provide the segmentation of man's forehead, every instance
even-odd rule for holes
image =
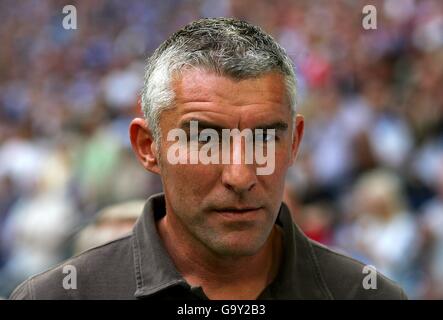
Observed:
[[[236,80],[229,77],[221,76],[209,71],[197,69],[193,69],[182,73],[180,77],[175,76],[172,85],[175,95],[173,108],[164,110],[159,118],[162,129],[180,127],[191,120],[197,120],[214,124],[214,127],[233,128],[249,128],[260,127],[270,123],[286,123],[288,128],[292,127],[291,108],[287,98],[284,77],[277,73],[268,73],[261,77],[242,80]]]
[[[185,104],[197,102],[210,102],[225,103],[231,106],[240,106],[250,104],[272,103],[277,104],[289,104],[286,93],[284,78],[280,73],[274,72],[270,72],[255,78],[237,79],[228,76],[220,75],[213,72],[202,69],[194,68],[195,69],[186,70],[175,76],[171,86],[174,91],[176,104]]]
[[[270,123],[285,123],[290,127],[290,109],[282,77],[275,73],[253,79],[237,80],[207,72],[197,71],[198,72],[184,74],[182,78],[174,83],[175,95],[175,108],[165,113],[171,112],[170,125],[179,127],[190,120],[204,121],[218,127],[231,128],[254,128]]]

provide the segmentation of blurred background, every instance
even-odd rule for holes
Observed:
[[[299,110],[306,118],[306,131],[297,162],[288,174],[285,201],[291,207],[295,220],[309,237],[370,264],[402,285],[411,299],[443,299],[443,89],[443,0],[335,1],[170,0],[154,1],[25,1],[1,0],[0,7],[0,296],[7,297],[15,286],[29,276],[42,271],[72,255],[130,230],[147,196],[162,190],[160,178],[143,170],[132,154],[128,136],[128,123],[133,117],[141,114],[138,102],[146,57],[174,31],[196,18],[227,16],[242,18],[260,26],[275,37],[285,48],[295,63],[299,90]],[[364,30],[362,9],[367,3],[377,7],[377,30]],[[77,9],[77,30],[64,30],[62,7],[72,3]]]

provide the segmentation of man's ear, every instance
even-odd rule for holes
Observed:
[[[294,120],[293,126],[294,129],[291,152],[291,164],[295,163],[296,158],[304,132],[304,118],[301,114],[297,114]]]
[[[160,168],[158,160],[159,159],[157,147],[152,134],[147,125],[145,120],[141,118],[136,118],[131,121],[129,128],[130,137],[132,148],[137,158],[144,168],[154,173],[160,174]]]

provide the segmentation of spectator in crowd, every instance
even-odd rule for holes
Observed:
[[[390,171],[378,169],[362,175],[354,186],[349,214],[353,224],[346,225],[337,236],[337,245],[346,251],[362,257],[366,263],[376,266],[380,271],[402,283],[410,285],[407,276],[416,255],[420,241],[416,224],[402,194],[400,178]]]
[[[141,200],[133,200],[131,201],[125,202],[109,206],[101,210],[97,214],[93,222],[90,223],[77,234],[74,244],[74,255],[116,239],[130,233],[136,221],[142,212],[145,201]]]
[[[424,240],[422,244],[423,262],[422,270],[426,276],[421,288],[423,297],[434,299],[440,299],[443,295],[443,159],[442,157],[435,180],[437,193],[434,197],[424,204],[422,208],[422,215],[419,223]]]

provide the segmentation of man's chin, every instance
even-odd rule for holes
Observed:
[[[234,240],[229,239],[229,240],[222,241],[215,243],[210,243],[210,248],[213,252],[219,256],[226,257],[226,258],[231,257],[236,257],[238,258],[243,257],[252,256],[258,253],[262,247],[263,247],[264,243],[256,241],[247,240],[243,239],[239,240],[238,239]]]

